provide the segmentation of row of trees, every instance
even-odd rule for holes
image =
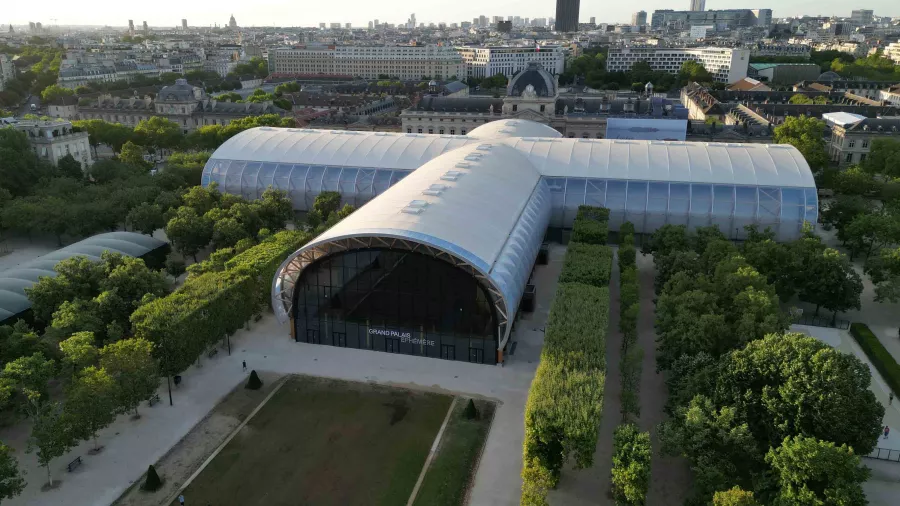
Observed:
[[[30,95],[39,95],[43,89],[57,82],[59,68],[64,51],[60,48],[42,47],[34,45],[26,45],[21,47],[14,47],[4,44],[0,44],[0,53],[17,56],[13,63],[17,70],[16,77],[4,83],[4,89],[0,91],[0,107],[6,107],[10,109],[18,108],[23,100]]]
[[[628,72],[607,72],[606,67],[606,54],[602,52],[586,54],[574,59],[567,63],[566,69],[560,77],[560,83],[566,85],[570,84],[585,85],[597,89],[631,89],[639,92],[644,90],[644,86],[649,82],[653,83],[655,91],[662,92],[681,87],[690,82],[697,82],[709,87],[718,87],[712,76],[702,64],[692,61],[685,62],[677,76],[664,71],[654,71],[647,61],[637,61]]]
[[[151,355],[152,344],[142,339],[126,339],[111,343],[99,349],[95,345],[95,338],[89,331],[73,335],[59,345],[62,355],[62,362],[49,359],[40,353],[21,357],[6,364],[0,374],[0,401],[5,409],[15,408],[29,418],[33,426],[28,442],[28,452],[35,452],[41,465],[46,468],[48,485],[52,487],[51,463],[81,441],[94,440],[94,452],[101,450],[97,442],[98,432],[113,422],[117,414],[133,412],[137,416],[137,405],[155,392],[158,382],[156,365]],[[0,442],[0,499],[14,497],[24,489],[25,483],[8,448]],[[72,374],[71,380],[65,384],[65,401],[53,400],[48,391],[51,380],[60,375]]]
[[[649,486],[652,451],[649,432],[641,432],[635,424],[640,414],[639,392],[643,353],[637,343],[637,327],[640,299],[634,242],[634,225],[629,221],[620,226],[619,237],[618,261],[620,272],[620,313],[619,328],[622,338],[620,365],[621,383],[621,424],[614,433],[613,446],[613,464],[611,469],[613,493],[617,504],[638,506],[644,504]]]
[[[545,505],[548,491],[557,485],[564,464],[571,457],[575,458],[575,468],[587,468],[593,464],[601,415],[606,366],[605,359],[605,341],[608,324],[609,304],[609,283],[612,264],[612,251],[606,245],[605,235],[600,244],[570,242],[556,295],[548,319],[540,362],[530,389],[525,411],[525,428],[522,505]],[[573,238],[581,226],[596,221],[608,221],[608,210],[581,206],[575,223]]]
[[[869,390],[870,374],[864,363],[803,334],[785,334],[789,321],[780,309],[778,292],[787,289],[782,277],[789,268],[806,269],[807,263],[818,264],[825,248],[810,234],[780,252],[768,234],[747,229],[750,237],[741,252],[713,226],[688,235],[684,228],[667,225],[654,233],[647,248],[657,262],[659,297],[657,306],[658,366],[669,374],[670,399],[667,408],[673,417],[659,428],[664,452],[688,457],[695,473],[696,504],[707,504],[718,491],[720,504],[729,496],[754,496],[760,503],[788,504],[824,502],[839,496],[845,498],[843,504],[865,504],[861,486],[867,475],[858,458],[872,450],[880,431],[884,409]],[[783,252],[791,251],[793,260],[780,257]],[[789,263],[788,267],[774,268],[777,261]]]

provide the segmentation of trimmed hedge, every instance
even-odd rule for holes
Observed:
[[[274,272],[283,260],[306,242],[310,235],[301,232],[283,231],[225,262],[225,270],[207,272],[188,278],[182,286],[168,296],[156,299],[138,308],[131,317],[135,335],[155,343],[154,352],[160,363],[161,375],[174,375],[186,369],[210,346],[239,329],[257,313],[266,299]]]
[[[599,287],[608,286],[610,280],[613,252],[608,246],[570,242],[568,246],[561,274],[559,279],[559,283],[582,283]]]
[[[851,334],[856,340],[864,351],[869,359],[884,379],[895,394],[900,393],[900,366],[894,358],[886,349],[866,324],[858,323],[852,323],[849,330]]]
[[[522,504],[544,504],[547,489],[556,485],[563,465],[570,456],[575,457],[576,469],[592,466],[601,416],[605,375],[605,348],[609,311],[609,291],[607,287],[597,287],[579,283],[560,283],[545,330],[545,341],[536,375],[532,383],[525,411],[524,469],[522,474],[524,482]]]
[[[611,469],[613,494],[617,504],[640,506],[644,505],[649,486],[651,466],[651,445],[649,432],[640,432],[634,424],[624,424],[615,429],[613,443],[613,465]]]
[[[609,210],[605,208],[588,206],[583,205],[579,207],[573,227],[571,242],[600,245],[606,244],[608,239],[608,226]]]
[[[626,221],[620,226],[619,230],[620,244],[629,244],[633,245],[634,241],[635,227],[632,222]],[[625,238],[631,236],[629,241]]]

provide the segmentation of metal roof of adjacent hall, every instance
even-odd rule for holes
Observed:
[[[110,232],[96,235],[6,270],[0,272],[0,322],[31,308],[31,303],[24,291],[38,282],[40,277],[47,276],[54,277],[58,274],[53,270],[60,261],[79,256],[84,256],[92,260],[98,260],[105,250],[133,257],[138,257],[164,245],[164,241],[142,234],[131,232]]]

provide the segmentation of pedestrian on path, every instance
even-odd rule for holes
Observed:
[[[886,425],[883,430],[884,435],[884,439],[888,439],[890,430],[889,426]]]
[[[891,405],[893,400],[894,396],[893,392],[890,392],[889,395],[889,405]]]
[[[179,494],[178,500],[181,506],[184,506],[185,502],[185,499],[183,494],[181,494],[180,496]]]
[[[247,365],[246,360],[243,360],[242,363],[243,372],[246,372],[247,368]]]

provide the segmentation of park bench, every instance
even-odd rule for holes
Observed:
[[[152,406],[160,401],[159,393],[155,393],[148,401],[148,406],[152,407]]]
[[[68,472],[71,472],[82,464],[82,460],[81,456],[78,456],[72,461],[67,465]]]
[[[213,358],[218,352],[218,348],[216,347],[212,347],[208,352],[208,358]]]

